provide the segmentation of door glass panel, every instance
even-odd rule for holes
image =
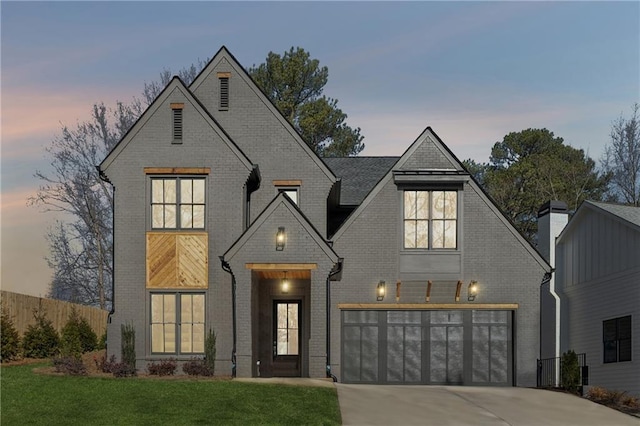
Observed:
[[[298,342],[299,325],[298,322],[299,303],[276,303],[276,310],[277,318],[276,320],[277,328],[276,332],[277,336],[277,346],[276,344],[277,355],[299,355]]]

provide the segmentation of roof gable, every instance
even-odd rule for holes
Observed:
[[[173,92],[177,90],[188,100],[210,126],[216,132],[244,166],[249,170],[256,169],[249,159],[222,128],[184,84],[179,77],[175,76],[143,113],[111,151],[107,155],[98,167],[102,172],[106,172],[112,163],[123,153],[139,132],[156,112],[159,108],[167,103],[168,99]]]
[[[337,263],[339,259],[337,254],[291,199],[284,192],[280,192],[236,241],[231,246],[224,254],[223,257],[226,261],[229,261],[240,252],[247,243],[263,228],[269,225],[269,221],[278,211],[283,212],[287,216],[290,223],[298,224],[315,242],[331,261]],[[273,233],[274,238],[277,227]],[[293,232],[289,229],[288,234]]]
[[[628,228],[632,232],[640,232],[640,207],[627,206],[616,204],[591,201],[585,200],[579,207],[573,216],[557,238],[557,243],[561,243],[571,235],[576,230],[582,219],[591,214],[601,215],[606,217],[615,222],[619,223]]]
[[[218,77],[214,75],[219,64],[224,63],[233,70],[233,74],[241,79],[251,90],[269,112],[284,128],[299,147],[333,183],[337,180],[333,173],[316,153],[304,141],[300,135],[259,87],[245,69],[227,49],[224,45],[219,50],[193,81],[189,87],[191,91],[195,93],[209,79]]]
[[[368,206],[385,185],[389,183],[394,177],[394,172],[402,172],[413,171],[418,174],[423,173],[432,176],[436,174],[452,175],[457,179],[464,179],[499,219],[505,227],[516,239],[545,270],[549,271],[550,267],[548,263],[532,245],[520,234],[514,226],[501,211],[490,197],[468,172],[460,161],[431,128],[427,127],[395,164],[368,194],[363,201],[352,213],[333,236],[334,241],[339,239],[345,231]]]

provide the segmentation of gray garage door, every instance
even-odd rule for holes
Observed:
[[[417,384],[482,385],[511,386],[513,374],[512,311],[468,310],[407,311],[397,310],[344,310],[342,314],[342,381],[346,383]]]

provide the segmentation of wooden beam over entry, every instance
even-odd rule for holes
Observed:
[[[480,310],[484,309],[495,310],[514,310],[518,309],[519,303],[490,304],[472,304],[468,303],[452,304],[437,304],[433,303],[415,304],[388,304],[366,303],[351,303],[349,304],[338,304],[338,309],[365,309],[370,310],[374,309],[389,310],[446,310],[465,309]]]
[[[285,271],[288,279],[311,279],[311,270],[317,269],[317,263],[246,263],[246,268],[251,270],[257,272],[261,279],[283,279]]]

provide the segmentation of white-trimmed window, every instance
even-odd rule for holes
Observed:
[[[151,178],[151,229],[205,229],[205,178],[173,177],[171,178]]]
[[[151,352],[169,354],[195,354],[204,353],[205,327],[205,295],[201,293],[151,293]]]
[[[280,192],[284,193],[297,205],[299,205],[298,199],[299,187],[278,187],[278,192]]]
[[[404,199],[404,219],[403,224],[405,249],[457,249],[458,196],[457,191],[435,190],[430,191],[422,190],[405,190],[403,195]]]

